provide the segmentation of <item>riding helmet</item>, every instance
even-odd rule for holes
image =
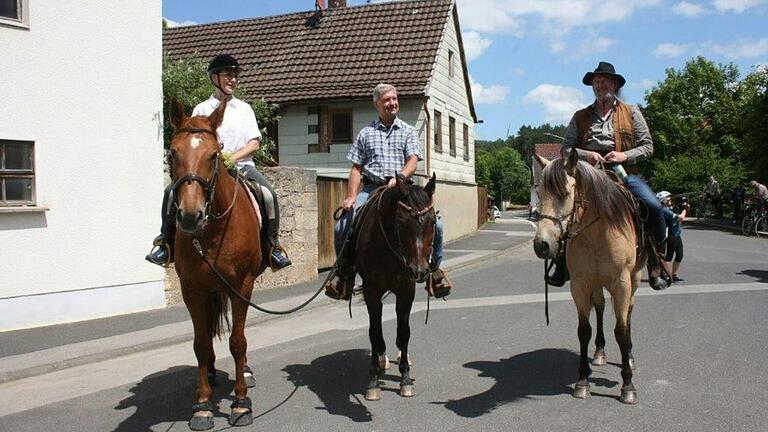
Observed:
[[[240,66],[238,62],[232,55],[228,54],[219,54],[211,61],[207,69],[209,74],[217,73],[226,70],[234,70],[239,72],[243,70]]]
[[[665,200],[671,196],[671,193],[667,191],[662,191],[656,194],[656,196],[657,200],[663,203]]]

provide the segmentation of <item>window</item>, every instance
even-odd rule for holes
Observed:
[[[463,157],[465,161],[469,161],[469,128],[467,124],[463,124]]]
[[[28,24],[28,0],[0,0],[0,24],[9,24],[15,26],[21,26],[26,27]]]
[[[456,156],[456,125],[455,118],[449,116],[449,150],[451,156]]]
[[[310,115],[317,114],[317,124],[312,124],[308,125],[308,134],[318,134],[318,143],[308,145],[308,153],[325,153],[330,152],[330,144],[350,144],[353,140],[353,131],[352,110],[347,108],[339,109],[329,109],[323,106],[318,107],[310,107],[309,112]]]
[[[436,152],[441,153],[442,151],[442,124],[441,113],[435,109],[434,114],[434,146]]]
[[[0,140],[0,205],[5,207],[14,206],[35,205],[34,188],[35,175],[34,170],[34,143],[29,141]]]
[[[448,53],[448,73],[449,77],[453,78],[454,76],[454,55],[453,51],[449,50]]]

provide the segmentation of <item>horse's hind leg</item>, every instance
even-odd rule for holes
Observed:
[[[592,294],[592,300],[596,314],[596,330],[595,351],[592,360],[592,365],[597,366],[604,366],[607,362],[607,358],[604,350],[606,342],[604,334],[604,327],[603,323],[605,304],[603,289],[599,288],[594,290]]]
[[[369,337],[371,344],[371,361],[369,377],[369,381],[364,399],[374,401],[379,400],[381,396],[380,384],[380,380],[383,373],[383,369],[378,357],[386,353],[386,347],[382,331],[382,305],[381,296],[375,288],[364,281],[364,297],[369,316]]]
[[[589,322],[589,318],[592,306],[591,292],[586,286],[577,284],[573,280],[571,283],[571,293],[577,308],[578,320],[578,336],[580,344],[580,359],[578,373],[578,379],[574,388],[573,396],[577,398],[583,399],[590,396],[590,385],[587,378],[591,375],[591,370],[588,359],[588,347],[591,336],[591,326]]]
[[[414,388],[413,381],[410,376],[410,365],[408,351],[410,332],[409,319],[415,292],[415,287],[414,286],[397,296],[396,306],[397,322],[397,337],[396,342],[397,346],[400,351],[399,370],[401,374],[400,395],[404,397],[411,397],[414,393]]]
[[[623,287],[620,281],[611,293],[616,317],[616,326],[614,330],[615,336],[621,352],[622,363],[621,372],[623,383],[621,390],[620,402],[631,404],[637,403],[637,395],[636,390],[632,382],[633,373],[630,364],[631,348],[632,346],[630,334],[629,317],[632,300],[631,287]]]

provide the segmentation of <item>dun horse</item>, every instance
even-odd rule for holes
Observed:
[[[216,130],[221,123],[226,107],[224,102],[208,117],[187,117],[177,100],[171,106],[171,121],[174,131],[171,147],[172,174],[175,202],[178,209],[175,216],[178,230],[175,239],[175,267],[180,279],[183,298],[192,319],[194,328],[194,350],[198,364],[198,393],[189,427],[194,430],[205,430],[213,427],[213,405],[210,400],[215,377],[213,338],[221,335],[223,323],[229,324],[227,317],[229,298],[232,298],[232,324],[229,345],[235,364],[235,399],[229,421],[233,425],[240,426],[252,423],[252,406],[247,394],[246,375],[253,382],[252,374],[246,363],[247,344],[244,331],[248,305],[229,292],[204,260],[201,253],[244,298],[250,299],[255,278],[265,269],[261,251],[258,218],[242,184],[227,173],[222,161]]]
[[[401,374],[400,395],[407,398],[414,394],[414,386],[410,374],[408,347],[410,335],[409,318],[415,294],[415,282],[424,282],[429,274],[429,263],[436,222],[436,216],[431,199],[435,189],[435,175],[424,188],[414,185],[409,185],[398,175],[396,187],[390,189],[383,187],[374,192],[368,201],[368,209],[361,211],[362,220],[358,229],[356,265],[363,282],[363,294],[369,316],[369,336],[372,348],[371,356],[370,379],[365,397],[368,401],[381,399],[380,380],[388,363],[385,343],[382,332],[382,296],[390,290],[396,297],[397,332],[396,345],[400,351],[399,370]]]
[[[538,189],[541,206],[541,214],[534,240],[534,249],[537,257],[553,259],[560,253],[563,243],[567,238],[567,267],[571,275],[570,290],[578,312],[578,336],[580,344],[580,362],[573,397],[586,398],[591,394],[588,378],[591,373],[587,353],[592,331],[589,320],[593,304],[597,315],[596,349],[592,365],[604,365],[606,361],[604,349],[605,339],[603,332],[604,288],[610,293],[616,320],[614,332],[621,352],[621,373],[623,380],[620,401],[631,405],[637,402],[636,390],[632,382],[632,370],[635,364],[632,359],[631,320],[635,292],[639,283],[645,257],[636,258],[636,234],[631,208],[619,186],[603,172],[578,159],[577,152],[572,151],[568,160],[558,159],[551,162],[537,156],[538,163],[544,167],[542,184]]]

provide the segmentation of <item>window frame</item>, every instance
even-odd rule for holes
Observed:
[[[453,78],[455,75],[455,55],[453,51],[449,49],[448,52],[448,74],[449,78]]]
[[[36,206],[36,181],[35,158],[35,141],[0,139],[0,208],[10,208]],[[5,146],[9,144],[24,145],[26,144],[30,146],[30,169],[11,169],[5,168]],[[29,179],[31,184],[30,200],[6,200],[6,192],[5,179]]]
[[[354,112],[353,108],[347,107],[340,107],[330,108],[326,106],[310,106],[308,109],[308,115],[317,115],[317,124],[308,124],[308,134],[317,134],[319,140],[314,144],[308,144],[308,154],[317,153],[330,153],[331,144],[351,144],[354,139]],[[349,114],[350,126],[349,135],[343,139],[333,139],[333,125],[332,118],[334,114]]]
[[[449,116],[449,152],[450,156],[457,156],[456,147],[456,120],[454,116]]]
[[[19,27],[27,29],[29,28],[29,0],[10,0],[15,2],[17,6],[18,14],[18,18],[13,18],[2,16],[0,16],[0,26],[4,25],[14,27]]]
[[[437,110],[433,110],[434,124],[434,148],[437,153],[443,153],[442,140],[442,113]]]
[[[469,125],[465,123],[462,123],[463,127],[462,133],[463,145],[463,150],[464,154],[463,157],[465,161],[469,161]]]
[[[327,110],[328,132],[328,144],[350,144],[354,139],[354,114],[352,108],[336,108]],[[349,127],[348,136],[337,139],[334,138],[334,129],[333,116],[336,114],[348,114],[349,118]]]

